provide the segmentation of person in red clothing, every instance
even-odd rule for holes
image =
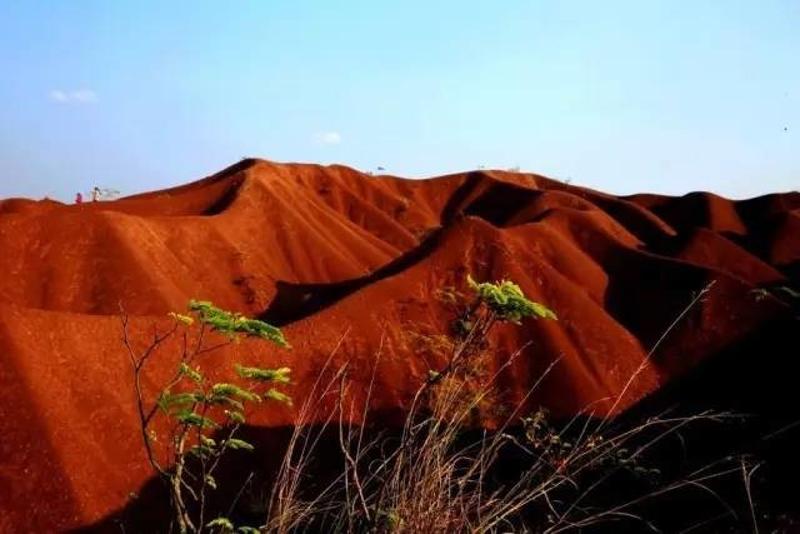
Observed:
[[[76,195],[75,200],[75,204],[82,204],[83,200],[83,197],[81,193],[79,191]]]

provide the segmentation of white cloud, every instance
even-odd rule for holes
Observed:
[[[66,102],[68,99],[67,94],[60,90],[52,90],[49,94],[50,99],[57,102]]]
[[[79,89],[70,91],[66,91],[59,89],[50,90],[49,99],[55,102],[68,104],[72,103],[81,104],[91,103],[97,101],[97,96],[95,92],[89,89]]]
[[[316,134],[315,137],[316,142],[321,144],[332,145],[338,144],[342,142],[342,137],[339,132],[333,131],[329,131]]]

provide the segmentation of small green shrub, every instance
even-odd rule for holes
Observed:
[[[254,338],[267,341],[284,348],[289,346],[280,329],[261,321],[219,309],[208,301],[190,301],[187,314],[169,313],[174,321],[173,328],[164,334],[156,333],[144,352],[137,352],[129,339],[127,317],[123,317],[124,342],[131,361],[143,442],[150,465],[170,487],[174,523],[181,533],[199,534],[203,532],[238,533],[254,532],[248,527],[236,528],[228,518],[220,517],[206,523],[205,518],[208,493],[219,489],[215,475],[222,457],[233,451],[253,451],[253,444],[234,436],[245,420],[248,405],[268,400],[291,405],[291,397],[273,387],[290,383],[290,370],[287,366],[276,369],[235,366],[236,374],[224,382],[214,382],[207,377],[201,364],[208,355],[244,338]],[[163,342],[177,334],[181,336],[183,349],[173,378],[157,392],[154,400],[147,399],[142,387],[142,375],[145,365]],[[162,439],[152,428],[155,417],[160,414],[166,419],[167,439]],[[208,347],[204,344],[208,331],[223,335],[224,342]],[[193,328],[196,332],[194,343],[189,342]]]
[[[507,280],[502,280],[494,283],[488,282],[478,283],[468,274],[467,281],[469,286],[475,293],[480,302],[485,303],[492,312],[497,315],[498,319],[519,324],[522,318],[533,318],[558,319],[553,311],[541,304],[528,299],[517,284]]]

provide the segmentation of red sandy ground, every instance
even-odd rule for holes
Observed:
[[[247,160],[206,179],[182,187],[106,202],[75,205],[12,199],[0,203],[0,532],[51,532],[94,522],[117,508],[150,476],[138,437],[128,362],[120,341],[119,305],[131,316],[135,331],[143,332],[155,322],[166,326],[165,313],[183,310],[190,298],[208,299],[225,308],[283,323],[292,351],[240,345],[221,357],[221,368],[235,361],[264,365],[285,364],[292,367],[295,384],[290,392],[299,406],[321,366],[346,332],[334,361],[351,363],[350,377],[366,384],[383,344],[371,410],[402,408],[431,365],[415,349],[408,332],[444,332],[448,317],[433,293],[445,286],[463,287],[467,272],[479,280],[512,279],[530,296],[556,310],[560,321],[533,321],[500,330],[494,338],[496,364],[529,341],[530,345],[500,377],[501,394],[509,403],[520,399],[555,359],[559,361],[527,404],[545,406],[559,416],[590,408],[599,415],[608,412],[631,374],[644,363],[643,370],[616,408],[621,410],[788,309],[773,297],[757,298],[752,289],[797,282],[800,277],[800,193],[787,193],[736,202],[700,192],[677,198],[643,194],[621,198],[527,174],[487,171],[420,180],[368,176],[346,167],[286,164]],[[678,325],[648,361],[647,352],[695,294],[713,280],[714,288]],[[272,409],[254,414],[257,425],[278,425],[292,422],[292,411]],[[167,356],[154,360],[149,386],[171,369]]]

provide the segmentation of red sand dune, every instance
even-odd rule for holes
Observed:
[[[484,281],[508,277],[559,314],[559,322],[541,321],[498,330],[494,340],[498,362],[529,341],[530,345],[500,377],[502,399],[518,401],[553,360],[559,360],[528,405],[544,405],[558,415],[571,415],[591,405],[597,414],[607,413],[632,373],[644,363],[643,371],[617,407],[619,411],[789,310],[773,297],[757,298],[752,289],[800,282],[800,193],[789,193],[736,202],[701,192],[678,198],[650,195],[617,197],[532,175],[494,171],[466,173],[425,180],[368,176],[346,167],[285,164],[246,160],[206,179],[181,187],[106,202],[71,205],[15,199],[0,201],[0,445],[0,531],[52,531],[88,524],[121,507],[150,475],[139,442],[127,360],[120,342],[119,308],[122,304],[137,330],[165,320],[166,312],[182,309],[194,297],[281,324],[294,349],[289,352],[240,345],[219,361],[291,365],[296,383],[291,393],[299,405],[327,355],[347,331],[335,361],[351,361],[351,378],[366,383],[383,342],[372,409],[401,409],[430,367],[409,342],[409,331],[442,332],[449,318],[432,294],[444,286],[462,286],[467,272]],[[713,280],[715,285],[646,362],[648,351],[695,294]],[[258,425],[291,423],[292,411],[274,409],[254,414]],[[169,370],[169,362],[154,363],[150,386]]]

